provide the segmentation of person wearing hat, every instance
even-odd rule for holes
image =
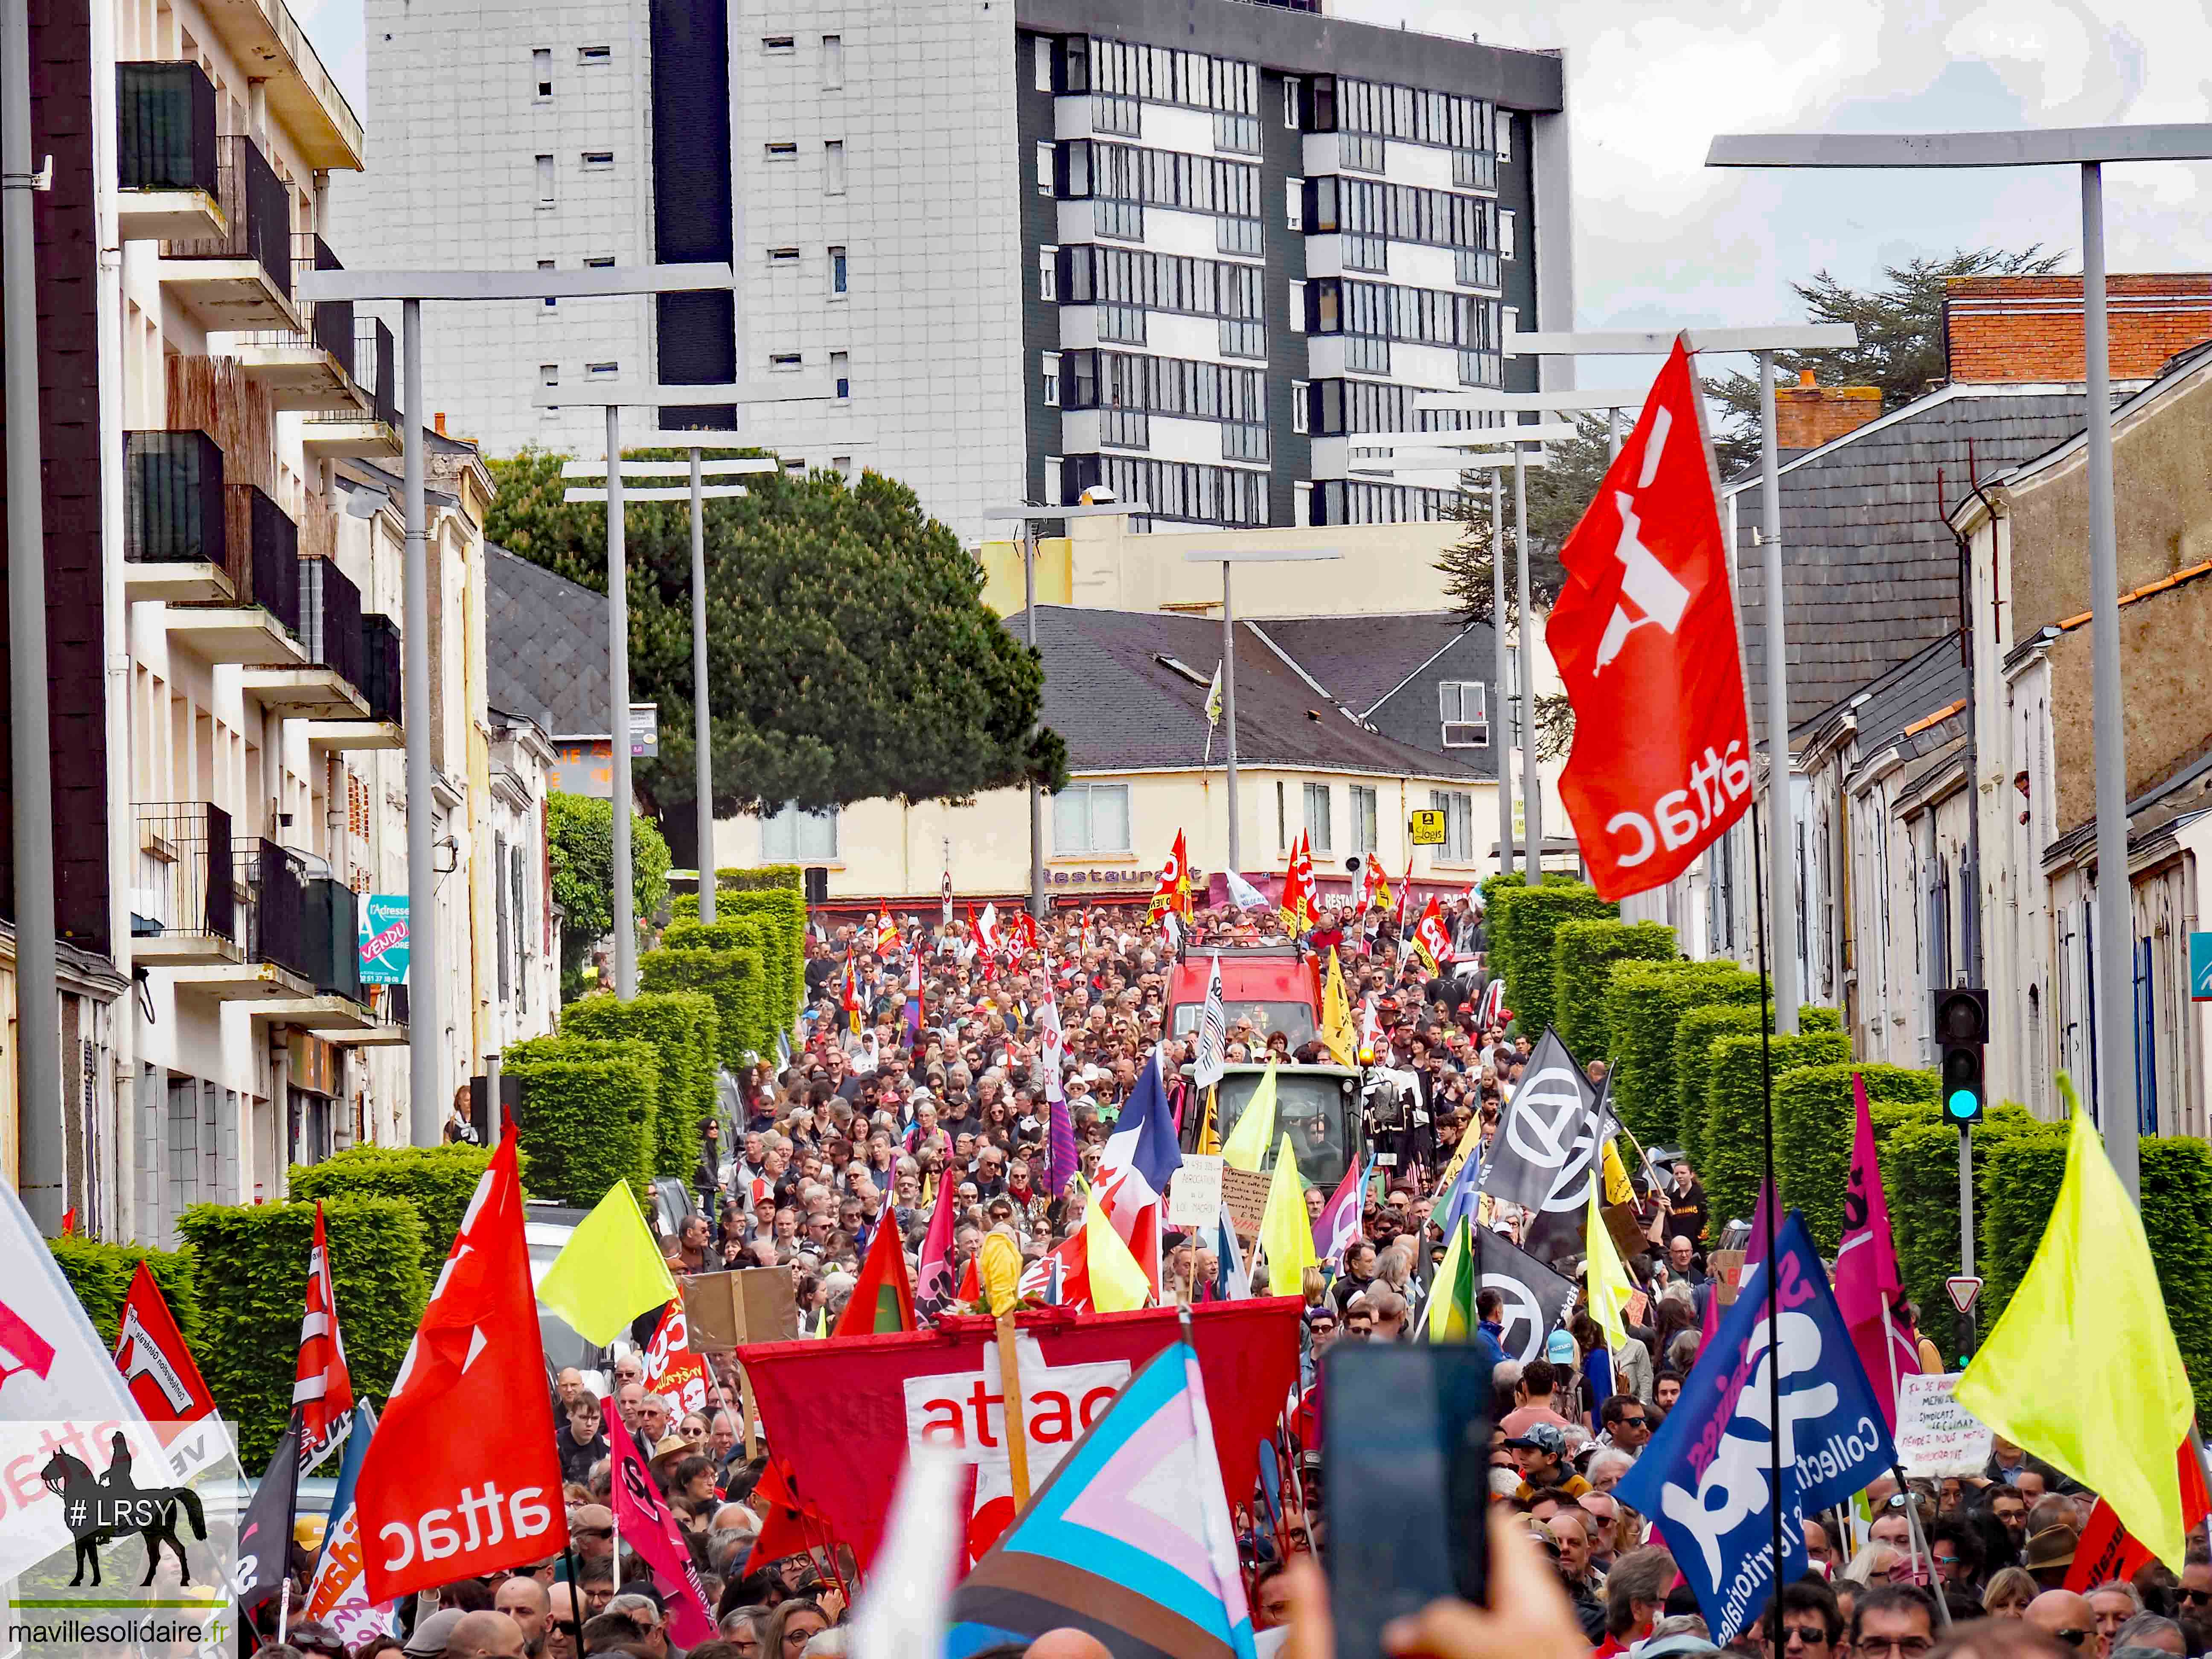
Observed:
[[[442,1659],[455,1630],[468,1615],[457,1608],[442,1608],[420,1620],[404,1644],[403,1652],[410,1659]]]
[[[2080,1536],[2075,1528],[2062,1523],[2052,1523],[2030,1534],[2023,1550],[2021,1565],[2045,1590],[2063,1589],[2075,1559]]]
[[[1546,1496],[1562,1500],[1577,1499],[1591,1490],[1587,1481],[1573,1471],[1569,1457],[1565,1429],[1555,1424],[1533,1421],[1517,1435],[1510,1434],[1503,1444],[1514,1453],[1523,1478],[1515,1494],[1518,1503],[1532,1505]]]

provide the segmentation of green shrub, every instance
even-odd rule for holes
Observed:
[[[570,1205],[594,1206],[618,1182],[629,1182],[642,1200],[648,1194],[653,1154],[653,1131],[662,1061],[651,1046],[642,1042],[559,1037],[537,1039],[510,1048],[503,1060],[503,1071],[520,1080],[524,1095],[517,1136],[519,1149],[532,1159],[532,1183],[539,1195]]]
[[[188,1342],[195,1341],[202,1324],[193,1261],[189,1253],[98,1242],[69,1235],[47,1241],[52,1255],[100,1337],[112,1352],[116,1342],[122,1308],[140,1261],[145,1261]]]
[[[1840,1010],[1820,1005],[1802,1005],[1799,1011],[1799,1025],[1801,1032],[1809,1033],[1816,1031],[1842,1033],[1843,1028]]]
[[[1674,1137],[1687,1157],[1701,1160],[1705,1142],[1705,1115],[1711,1072],[1710,1049],[1717,1036],[1759,1032],[1761,1024],[1759,1007],[1756,1002],[1695,1006],[1685,1012],[1676,1024],[1672,1049],[1672,1062],[1676,1090]]]
[[[1715,1218],[1751,1216],[1763,1174],[1766,1076],[1769,1066],[1777,1086],[1786,1073],[1805,1066],[1849,1061],[1849,1045],[1839,1033],[1819,1032],[1762,1037],[1756,1030],[1756,1012],[1747,1008],[1727,1011],[1752,1017],[1754,1030],[1744,1034],[1716,1034],[1707,1048],[1708,1086],[1701,1158],[1697,1165]],[[1765,1054],[1771,1042],[1771,1063]]]
[[[796,865],[779,865],[745,868],[724,866],[714,871],[718,893],[723,891],[787,890],[795,894],[804,894],[804,868]]]
[[[2156,1135],[2140,1141],[2142,1213],[2168,1317],[2191,1377],[2212,1376],[2212,1146],[2194,1138]]]
[[[422,1260],[427,1279],[434,1284],[491,1154],[487,1149],[460,1142],[430,1148],[358,1146],[342,1151],[319,1164],[291,1168],[289,1189],[292,1199],[308,1202],[347,1194],[368,1194],[400,1200],[412,1206],[422,1225]],[[518,1160],[522,1174],[528,1177],[527,1160]]]
[[[1632,960],[1665,963],[1677,957],[1675,930],[1658,922],[1623,923],[1613,918],[1564,921],[1555,932],[1553,945],[1553,1011],[1559,1035],[1580,1061],[1607,1058],[1612,1048],[1609,1021],[1609,984],[1615,963]]]
[[[1694,1006],[1759,1000],[1758,977],[1727,963],[1655,963],[1631,960],[1614,964],[1607,986],[1613,1108],[1629,1131],[1648,1147],[1675,1140],[1681,1116],[1674,1082],[1674,1043],[1679,1020]]]
[[[1584,884],[1547,882],[1538,886],[1498,885],[1486,917],[1492,969],[1506,978],[1506,998],[1522,1032],[1533,1037],[1556,1022],[1553,1002],[1555,935],[1561,924],[1572,920],[1618,919],[1618,907],[1600,898],[1594,889]]]
[[[625,1003],[611,995],[589,996],[571,1005],[562,1012],[562,1031],[565,1036],[605,1040],[638,1038],[652,1047],[660,1065],[652,1139],[654,1172],[690,1180],[702,1154],[700,1121],[714,1117],[717,1109],[716,1067],[719,1053],[719,1016],[712,998],[696,992],[647,993]]]
[[[772,995],[765,1008],[774,1028],[787,1032],[804,1004],[807,912],[804,899],[790,888],[773,886],[721,894],[718,899],[718,915],[725,913],[750,919],[761,927],[763,963]],[[773,988],[781,985],[783,997],[780,1003],[772,999]]]
[[[1855,1127],[1854,1073],[1864,1077],[1872,1114],[1879,1119],[1887,1106],[1905,1106],[1932,1113],[1936,1094],[1936,1073],[1887,1065],[1846,1063],[1801,1066],[1776,1081],[1777,1171],[1786,1201],[1803,1211],[1816,1244],[1824,1255],[1832,1255],[1839,1243]]]
[[[1947,1351],[1952,1347],[1949,1305],[1944,1281],[1960,1270],[1959,1133],[1935,1106],[1875,1105],[1873,1115],[1901,1275],[1907,1294],[1922,1313],[1923,1330]],[[2017,1142],[2033,1143],[2048,1138],[2051,1129],[2015,1104],[1991,1106],[1973,1137],[1978,1269],[1999,1293],[1993,1300],[1986,1291],[1978,1311],[1983,1330],[2009,1295],[2027,1256],[2019,1256],[2009,1282],[1990,1258],[2007,1240],[1995,1229],[2015,1224],[2007,1202],[2008,1150]],[[2055,1176],[2043,1200],[2045,1215],[2056,1188]]]
[[[222,1414],[238,1427],[241,1464],[258,1471],[270,1455],[289,1416],[315,1211],[313,1203],[191,1206],[179,1218],[179,1231],[191,1248],[201,1311],[201,1333],[195,1356]],[[326,1200],[324,1206],[330,1265],[339,1324],[356,1395],[382,1403],[421,1317],[429,1284],[423,1274],[423,1226],[411,1205],[398,1199],[349,1194]]]
[[[647,953],[639,962],[640,988],[653,992],[698,991],[712,998],[716,1008],[720,1063],[734,1072],[744,1066],[746,1051],[772,1054],[775,1040],[763,1014],[763,969],[761,951],[757,946],[735,949],[664,948]]]

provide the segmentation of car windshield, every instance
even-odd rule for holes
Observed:
[[[1264,1046],[1268,1036],[1279,1030],[1287,1033],[1293,1050],[1312,1038],[1316,1030],[1311,1006],[1301,1001],[1249,1001],[1231,1000],[1224,1003],[1228,1023],[1232,1032],[1240,1019],[1250,1021],[1255,1046]],[[1173,1011],[1172,1033],[1182,1036],[1195,1031],[1205,1005],[1201,1002],[1178,1004]]]
[[[1277,1134],[1266,1166],[1271,1170],[1282,1133],[1289,1133],[1301,1176],[1306,1183],[1332,1194],[1348,1169],[1357,1097],[1344,1091],[1347,1079],[1331,1072],[1307,1072],[1292,1066],[1277,1069]],[[1220,1082],[1217,1117],[1224,1134],[1237,1121],[1266,1073],[1255,1070],[1230,1072]]]

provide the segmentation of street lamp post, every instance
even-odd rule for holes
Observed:
[[[1034,566],[1036,527],[1039,523],[1083,518],[1126,517],[1149,514],[1146,503],[1087,502],[1066,507],[1041,507],[1027,503],[1018,506],[987,508],[982,514],[985,523],[1013,521],[1018,525],[1018,539],[1023,559],[1026,642],[1033,652],[1036,649],[1037,617]],[[1033,778],[1029,784],[1030,889],[1029,901],[1030,915],[1041,921],[1046,915],[1043,872],[1042,791]]]
[[[403,412],[403,505],[406,538],[403,568],[404,653],[402,696],[405,732],[410,949],[410,1134],[413,1145],[436,1146],[443,1139],[444,1097],[436,1012],[441,966],[436,933],[432,811],[434,777],[429,732],[428,582],[422,398],[422,305],[425,302],[467,302],[617,296],[734,289],[736,280],[728,263],[710,263],[557,270],[476,272],[341,270],[301,271],[295,278],[295,293],[303,302],[398,301],[402,304],[405,404]],[[434,1026],[428,1040],[417,1038],[413,1023],[427,1015]]]
[[[2100,1098],[2124,1102],[2124,1109],[2098,1112],[2109,1157],[2128,1192],[2139,1201],[2138,1094],[2132,1000],[2123,994],[2133,982],[2133,921],[2127,845],[2125,739],[2118,628],[2118,592],[2101,169],[2106,163],[2212,160],[2212,124],[2173,124],[2008,131],[1896,134],[1720,135],[1708,150],[1708,167],[1790,168],[1960,168],[2067,166],[2079,168],[2083,246],[2083,297],[2093,670],[2093,736],[2098,880],[2097,1042]]]

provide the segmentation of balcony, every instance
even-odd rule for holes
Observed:
[[[397,400],[398,370],[393,337],[385,323],[374,319],[354,319],[351,377],[367,404],[356,404],[310,413],[302,425],[302,444],[307,459],[351,457],[388,459],[401,455],[403,442]]]
[[[230,588],[229,595],[198,605],[171,602],[166,620],[173,643],[211,663],[294,665],[306,659],[298,639],[301,623],[297,527],[272,499],[253,485],[224,484],[223,489],[223,568]]]
[[[205,803],[160,803],[137,805],[134,881],[131,890],[132,956],[141,965],[181,969],[243,963],[245,957],[237,935],[230,817],[222,808]]]
[[[226,565],[222,452],[203,431],[132,431],[125,434],[125,586],[129,600],[162,599],[174,603],[230,601],[235,594]]]
[[[298,884],[300,974],[311,988],[309,994],[270,1000],[256,1006],[253,1016],[301,1026],[331,1041],[347,1042],[387,1022],[364,1005],[360,971],[357,895],[334,878],[310,874],[301,856],[264,843],[261,848],[264,890],[281,894],[287,907],[292,902],[294,881]],[[279,872],[270,861],[269,854],[280,854],[286,868]]]
[[[310,1028],[312,1035],[336,1043],[356,1048],[404,1046],[410,1040],[407,986],[370,985],[364,988],[366,1001],[350,1008],[345,1023],[324,1029]]]
[[[211,82],[198,64],[188,62],[125,62],[118,64],[118,227],[123,241],[222,238],[229,227],[218,198],[216,95]]]
[[[358,590],[331,558],[302,556],[297,558],[298,642],[306,661],[249,665],[240,674],[240,690],[279,718],[335,720],[366,719],[370,708],[361,690],[364,638]]]
[[[404,666],[399,631],[389,617],[374,613],[361,617],[361,678],[354,684],[367,702],[367,719],[331,718],[311,720],[306,730],[310,746],[333,750],[398,750],[404,747],[401,690]]]
[[[244,336],[231,352],[246,376],[264,386],[275,410],[336,412],[358,418],[369,409],[370,400],[356,378],[356,330],[352,301],[325,301],[297,307],[307,316],[307,328],[255,331]],[[317,234],[299,232],[294,235],[294,277],[310,270],[342,269],[340,263]]]
[[[292,302],[290,196],[251,137],[231,136],[216,139],[218,204],[225,223],[222,233],[207,237],[163,239],[155,272],[165,290],[191,319],[207,331],[301,330],[303,324]]]

